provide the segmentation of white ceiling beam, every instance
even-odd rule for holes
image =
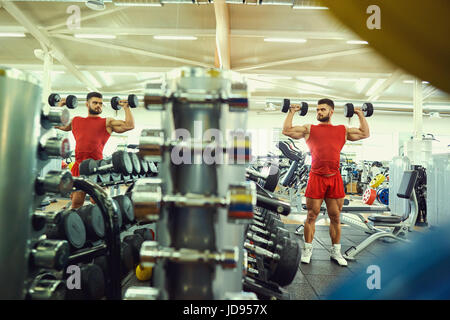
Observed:
[[[216,21],[216,48],[218,56],[221,69],[228,70],[231,68],[231,60],[230,37],[230,24],[229,9],[227,5],[224,0],[214,0],[214,6]]]
[[[430,87],[428,90],[424,91],[423,96],[423,100],[424,100],[431,96],[437,91],[438,91],[438,89],[434,87]]]
[[[63,34],[84,33],[124,35],[137,35],[141,36],[150,35],[187,35],[208,37],[212,37],[216,36],[216,29],[182,28],[184,29],[168,28],[107,28],[107,29],[99,27],[82,27],[84,28],[72,30],[67,28],[52,30],[48,33],[53,34]],[[230,29],[230,37],[235,38],[264,38],[268,37],[275,38],[298,38],[316,40],[345,40],[354,39],[354,36],[343,32],[328,32],[306,31],[277,30],[251,29]]]
[[[75,77],[88,87],[89,90],[97,90],[96,86],[84,76],[70,60],[65,57],[62,50],[58,46],[53,43],[46,32],[38,29],[34,23],[12,2],[2,1],[3,8],[15,19],[32,34],[34,38],[35,38],[49,50],[53,52],[53,57],[66,67],[68,71],[72,73]]]
[[[107,15],[114,13],[127,9],[129,7],[112,7],[114,8],[108,10],[100,11],[90,14],[82,14],[80,17],[80,23],[91,19]],[[64,18],[64,22],[63,22],[53,25],[45,27],[43,28],[47,31],[51,31],[62,27],[67,27],[67,18]]]
[[[170,56],[156,53],[141,49],[139,49],[118,45],[96,40],[90,40],[82,38],[76,38],[71,36],[61,35],[53,35],[53,37],[57,38],[86,44],[105,48],[115,50],[126,52],[133,54],[146,56],[160,59],[173,61],[182,63],[186,63],[191,65],[204,67],[208,68],[215,67],[212,65],[201,62],[187,59]]]
[[[373,51],[369,48],[362,48],[356,49],[346,50],[315,55],[297,58],[278,61],[264,63],[256,65],[253,65],[236,68],[232,70],[237,71],[237,72],[263,68],[278,66],[287,64],[298,63],[309,61],[328,59],[337,57],[344,56],[359,54],[370,52]]]
[[[391,74],[391,76],[384,80],[384,82],[380,85],[378,87],[372,94],[369,98],[368,100],[371,101],[375,101],[392,85],[404,76],[404,74],[402,70],[398,69]]]
[[[291,81],[287,81],[273,80],[274,81],[260,79],[258,78],[253,78],[247,77],[250,79],[254,81],[271,84],[271,85],[284,88],[287,89],[292,89],[297,91],[298,92],[298,96],[303,93],[300,91],[304,91],[306,93],[311,93],[315,94],[322,95],[324,94],[323,90],[321,91],[317,91],[313,90],[310,88],[306,87],[300,82],[294,83],[298,85],[293,85]],[[347,99],[347,98],[335,93],[330,91],[330,92],[326,94],[330,97],[337,99]],[[260,90],[255,90],[257,91],[255,92],[260,91]]]
[[[88,27],[84,27],[77,30],[65,29],[61,29],[49,32],[50,35],[57,34],[73,34],[77,33],[90,34],[99,34],[126,35],[146,36],[161,35],[195,36],[204,37],[216,37],[216,29],[193,29],[185,28],[181,29],[169,28],[114,28]]]
[[[355,92],[349,91],[341,89],[337,89],[326,85],[320,84],[314,82],[301,80],[299,79],[297,79],[293,81],[295,81],[299,83],[305,84],[310,86],[314,86],[328,91],[333,93],[334,94],[338,95],[343,94],[348,95],[353,97],[359,95]]]

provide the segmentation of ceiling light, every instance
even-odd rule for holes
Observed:
[[[156,35],[152,38],[159,40],[197,40],[197,37],[193,36],[178,36],[160,35]]]
[[[86,6],[92,10],[101,11],[105,9],[105,5],[103,0],[88,0],[90,1],[86,1]]]
[[[300,43],[304,43],[308,41],[306,39],[294,38],[264,38],[264,41],[269,42],[283,42]]]
[[[25,37],[25,33],[0,33],[0,37]]]
[[[98,39],[115,39],[116,37],[115,35],[99,34],[75,34],[74,36],[77,38]]]
[[[350,40],[346,42],[348,43],[346,44],[368,44],[368,42],[367,41],[359,40]]]
[[[413,84],[414,82],[414,80],[404,80],[403,83],[408,84]],[[429,84],[429,82],[427,81],[422,81],[422,84]]]
[[[293,9],[297,9],[312,10],[328,10],[328,7],[320,6],[307,6],[299,5],[295,5],[291,8]]]
[[[114,5],[119,6],[138,7],[162,7],[162,4],[159,2],[148,3],[144,2],[114,2]]]

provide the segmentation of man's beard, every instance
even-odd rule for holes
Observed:
[[[318,121],[323,122],[328,122],[330,118],[329,116],[327,116],[320,118],[318,116]]]
[[[89,109],[89,114],[94,115],[98,115],[102,113],[101,109],[100,111],[96,111],[95,109],[89,108],[88,111]]]

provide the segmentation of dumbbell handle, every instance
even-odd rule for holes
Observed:
[[[98,167],[94,168],[92,174],[99,173],[104,173],[108,171],[114,167],[113,164],[108,164]]]
[[[256,254],[261,255],[268,258],[276,260],[280,260],[280,256],[279,255],[268,250],[267,250],[255,245],[253,245],[247,242],[245,242],[244,245],[245,248],[255,253]]]
[[[265,238],[260,237],[253,233],[249,232],[247,234],[247,239],[257,242],[265,244],[268,246],[273,246],[274,244],[274,242],[269,240],[263,239]]]
[[[290,214],[291,208],[289,204],[285,202],[278,200],[273,199],[259,194],[257,194],[257,206],[264,208],[269,210],[286,216]]]
[[[248,267],[247,270],[248,272],[254,274],[259,275],[259,271],[251,267]]]
[[[272,237],[271,235],[272,235],[270,231],[264,230],[254,225],[249,225],[249,229],[252,231],[256,232]]]
[[[252,223],[252,224],[265,228],[266,226],[266,224],[262,222],[253,220]]]

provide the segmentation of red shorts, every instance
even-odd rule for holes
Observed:
[[[305,197],[315,199],[326,199],[324,198],[340,199],[345,197],[345,194],[343,182],[341,175],[338,173],[332,176],[327,177],[316,174],[310,172],[308,181],[305,193]]]

